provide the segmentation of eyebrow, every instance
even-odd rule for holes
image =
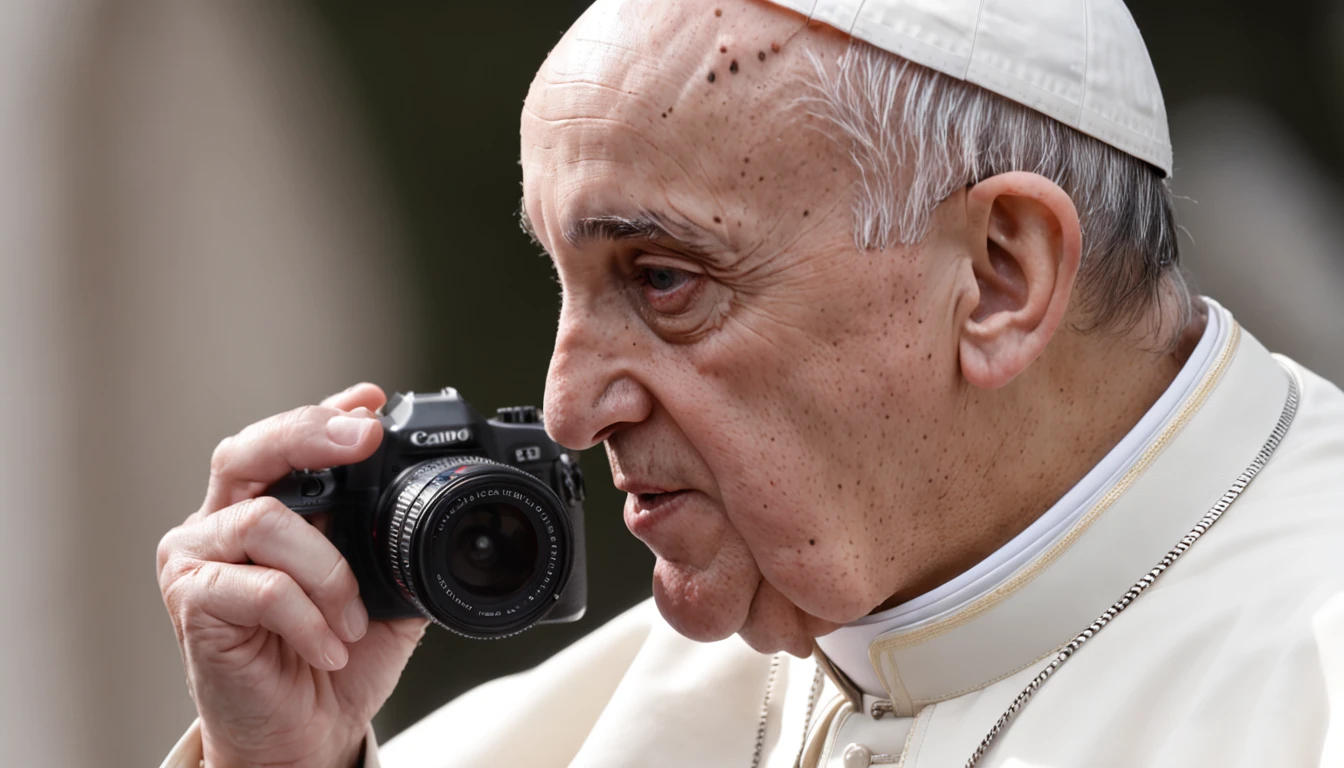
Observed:
[[[598,239],[619,241],[636,239],[659,240],[679,240],[663,225],[650,216],[642,215],[631,217],[612,215],[581,218],[567,225],[564,232],[564,239],[572,245],[579,245],[587,241]]]
[[[641,210],[632,215],[603,215],[580,218],[568,223],[564,228],[563,237],[568,244],[577,247],[595,240],[621,241],[630,240],[645,240],[679,245],[697,255],[708,256],[714,252],[727,250],[728,246],[716,235],[687,221],[675,221],[664,215],[649,210]],[[524,205],[520,207],[519,223],[522,229],[534,243],[540,244]]]

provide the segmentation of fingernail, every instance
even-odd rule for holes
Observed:
[[[366,632],[368,624],[368,614],[360,598],[356,596],[347,607],[343,614],[343,619],[350,637],[354,640],[359,640]]]
[[[344,644],[329,629],[323,644],[323,654],[329,670],[336,670],[344,667],[348,659],[348,652]]]
[[[353,446],[358,444],[368,433],[373,427],[373,419],[361,418],[339,415],[330,419],[327,424],[327,434],[332,441],[341,446]]]

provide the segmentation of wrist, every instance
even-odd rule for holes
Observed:
[[[367,727],[344,738],[336,738],[334,734],[322,740],[321,746],[307,754],[296,754],[294,748],[242,750],[220,739],[213,739],[208,729],[202,724],[200,735],[204,768],[333,768],[363,768],[367,738]]]

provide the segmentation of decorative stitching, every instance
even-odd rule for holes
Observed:
[[[985,0],[980,0],[974,25],[970,51],[967,58],[966,68],[961,78],[963,80],[967,80],[971,66],[975,59],[975,51],[978,40],[978,35],[984,8]]]
[[[941,636],[977,618],[1023,587],[1051,565],[1107,511],[1144,473],[1199,409],[1222,378],[1240,345],[1241,327],[1234,321],[1228,340],[1217,361],[1175,417],[1119,482],[1114,485],[1055,545],[1020,570],[1002,585],[949,618],[903,635],[876,641],[877,653],[902,649]]]
[[[922,734],[917,744],[913,741],[916,731],[920,726],[920,717],[924,715],[922,711],[912,724],[911,732],[907,737],[907,744],[906,749],[913,745],[915,749],[914,753],[907,756],[903,750],[901,768],[906,768],[905,763],[907,757],[912,759],[917,762],[919,754],[926,739]],[[929,714],[924,723],[925,734],[931,727],[931,721],[937,705],[934,705],[925,710]]]
[[[1252,461],[1194,527],[1164,555],[1156,565],[1069,643],[1059,653],[1017,696],[990,729],[965,764],[965,768],[975,768],[998,737],[1062,665],[1068,661],[1091,639],[1098,634],[1155,584],[1158,579],[1211,530],[1271,461],[1295,420],[1301,401],[1301,388],[1296,372],[1285,368],[1289,381],[1287,398],[1274,429]]]
[[[1058,654],[1065,644],[1061,644],[1054,649],[1012,671],[1000,676],[980,685],[972,686],[948,695],[914,702],[915,705],[925,706],[938,703],[986,688],[1007,679],[1041,663]]]
[[[884,654],[876,653],[870,648],[870,664],[876,669],[882,682],[886,683],[886,689],[893,706],[893,713],[899,716],[913,716],[917,713],[914,702],[903,682],[898,666],[895,661]]]
[[[920,717],[922,713],[916,715],[902,747],[899,768],[904,768],[908,755],[910,749],[912,745],[916,731],[920,725]]]
[[[857,22],[865,5],[868,0],[860,0],[859,4],[855,11],[850,23],[849,28],[846,33],[850,37],[854,37],[853,32],[857,24]]]

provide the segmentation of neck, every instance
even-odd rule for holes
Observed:
[[[958,547],[926,562],[925,568],[876,609],[885,610],[934,589],[974,566],[1019,534],[1074,486],[1129,432],[1171,384],[1196,346],[1208,321],[1208,307],[1196,297],[1193,315],[1165,349],[1154,350],[1155,329],[1175,326],[1175,316],[1155,317],[1123,336],[1062,330],[1045,352],[1026,372],[1001,390],[966,389],[962,419],[967,435],[981,435],[940,492],[941,541],[956,541]]]

